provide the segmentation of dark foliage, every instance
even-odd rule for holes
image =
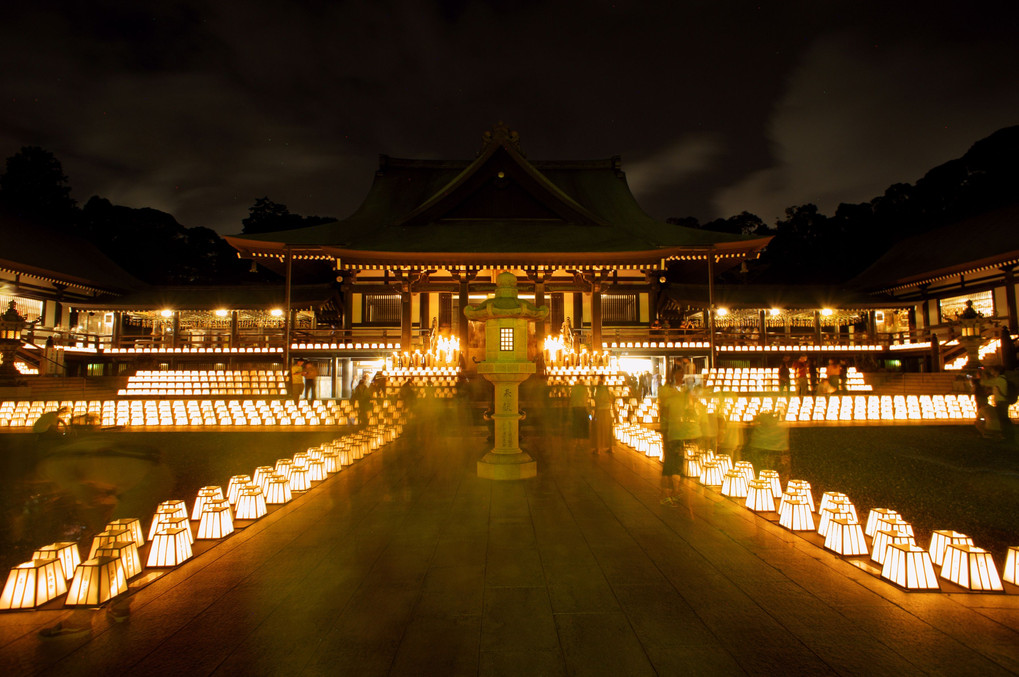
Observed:
[[[43,222],[56,227],[67,228],[72,224],[76,215],[75,202],[70,196],[70,187],[59,160],[50,152],[38,147],[22,147],[19,152],[7,159],[4,173],[0,178],[0,203],[7,211],[28,221]]]
[[[255,200],[253,206],[249,208],[249,216],[242,220],[244,234],[253,234],[289,230],[331,222],[337,220],[333,218],[314,216],[305,217],[290,213],[285,204],[277,203],[266,196]]]

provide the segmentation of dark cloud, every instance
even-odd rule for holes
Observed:
[[[793,1],[780,3],[712,2],[657,3],[463,1],[180,2],[159,6],[107,1],[21,3],[0,26],[4,105],[0,110],[0,153],[7,157],[24,144],[43,145],[62,159],[79,202],[95,193],[129,206],[151,206],[171,212],[182,222],[234,233],[255,198],[266,194],[298,213],[343,216],[354,209],[369,187],[379,154],[470,159],[480,146],[481,133],[499,119],[520,131],[524,151],[534,159],[591,158],[620,154],[641,204],[658,217],[693,215],[703,219],[750,210],[766,213],[790,204],[866,199],[892,181],[911,180],[931,165],[960,154],[979,137],[1015,120],[1015,10],[1009,5],[971,5],[948,16],[930,5],[859,3]]]

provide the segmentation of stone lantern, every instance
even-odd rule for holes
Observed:
[[[9,307],[0,318],[0,370],[0,383],[9,385],[17,382],[19,374],[14,365],[17,352],[23,343],[22,333],[27,324],[25,318],[17,311],[14,301],[10,301]]]
[[[960,316],[959,322],[960,328],[959,343],[965,348],[968,358],[963,370],[976,372],[981,366],[979,356],[979,350],[983,343],[982,331],[983,327],[983,318],[973,307],[972,301],[966,300],[966,307]]]
[[[518,385],[536,372],[536,365],[527,357],[528,322],[545,319],[550,311],[547,306],[538,306],[518,298],[516,277],[511,273],[505,272],[498,275],[495,296],[476,306],[466,306],[463,311],[468,320],[485,321],[486,359],[478,365],[478,373],[493,384],[495,398],[492,418],[494,422],[494,447],[478,463],[478,477],[501,480],[522,479],[536,476],[536,462],[519,447],[519,422],[522,416],[518,408]]]

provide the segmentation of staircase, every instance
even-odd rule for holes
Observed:
[[[969,393],[969,388],[965,376],[958,372],[922,373],[887,373],[873,372],[866,374],[866,381],[873,386],[875,395],[924,395]]]

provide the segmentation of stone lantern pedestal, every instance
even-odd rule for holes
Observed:
[[[963,346],[966,351],[968,359],[963,369],[969,372],[975,372],[979,370],[982,365],[979,358],[979,350],[983,343],[982,330],[982,320],[979,318],[965,318],[960,321],[960,335],[958,338],[959,343]]]
[[[485,321],[486,359],[478,365],[478,373],[494,385],[494,406],[490,417],[494,423],[494,447],[477,464],[478,477],[499,480],[522,479],[537,476],[536,462],[519,447],[519,423],[523,416],[519,411],[518,400],[519,384],[536,372],[536,365],[527,358],[528,322],[545,318],[548,314],[547,306],[538,307],[518,298],[516,277],[510,273],[501,273],[497,278],[497,288],[494,297],[477,306],[467,306],[463,312],[469,320]]]

